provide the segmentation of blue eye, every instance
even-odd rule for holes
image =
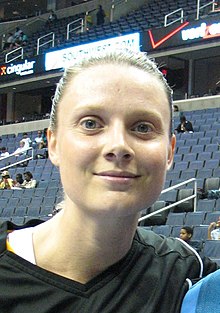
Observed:
[[[92,119],[88,119],[83,121],[82,121],[81,125],[86,129],[90,130],[94,130],[98,128],[101,128],[101,126],[96,120]]]
[[[141,123],[137,125],[133,128],[133,130],[138,132],[141,133],[147,133],[153,129],[147,124],[145,123]]]

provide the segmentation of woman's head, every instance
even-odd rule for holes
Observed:
[[[173,117],[172,96],[172,90],[168,85],[166,80],[161,72],[153,61],[149,59],[146,53],[141,52],[137,53],[130,51],[118,51],[104,54],[94,55],[77,63],[75,63],[71,66],[66,69],[64,73],[57,86],[55,94],[53,100],[51,113],[50,124],[50,130],[55,132],[57,128],[57,115],[59,104],[67,87],[75,76],[85,70],[94,66],[105,64],[111,64],[126,65],[134,67],[148,73],[157,79],[163,86],[166,94],[170,109],[170,120],[168,121],[170,125],[170,133],[173,134],[173,128],[172,121]]]
[[[26,181],[30,181],[33,177],[32,173],[29,171],[28,171],[24,173],[24,177]]]
[[[190,241],[193,235],[193,228],[192,228],[188,226],[185,226],[181,228],[180,233],[180,238],[183,240],[187,242]]]
[[[75,65],[66,71],[57,88],[53,103],[50,127],[48,133],[48,143],[50,159],[60,170],[61,178],[67,200],[78,207],[111,213],[131,214],[152,205],[159,195],[163,186],[167,169],[171,168],[175,144],[175,137],[171,135],[171,92],[162,75],[153,63],[143,54],[126,52],[107,54],[102,57],[94,57]]]

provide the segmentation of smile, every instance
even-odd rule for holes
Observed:
[[[140,177],[140,175],[137,175],[130,172],[122,171],[124,172],[111,171],[107,171],[105,172],[96,173],[93,175],[95,175],[106,180],[114,182],[123,183],[130,182]]]

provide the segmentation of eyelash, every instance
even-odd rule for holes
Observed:
[[[153,130],[152,126],[145,122],[141,122],[137,124],[133,127],[132,126],[132,131],[136,131],[141,134],[146,134],[152,131]],[[148,129],[146,130],[148,131],[143,131],[136,129],[139,127],[143,126]]]
[[[89,130],[96,130],[102,128],[102,126],[100,122],[99,122],[94,118],[88,118],[83,120],[82,120],[80,124],[84,129]],[[88,127],[88,124],[86,127],[86,123],[89,124],[87,123],[92,123],[96,125],[96,126],[92,128],[90,127]]]
[[[104,127],[101,121],[97,120],[97,118],[89,117],[88,118],[84,118],[80,123],[80,126],[86,131],[91,132],[95,132],[100,130]],[[131,128],[131,132],[135,133],[141,136],[143,136],[147,135],[153,131],[153,126],[150,124],[146,122],[139,122],[132,126]],[[137,128],[139,128],[142,127],[142,130]],[[90,122],[90,126],[89,124]]]

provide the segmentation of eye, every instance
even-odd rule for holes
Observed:
[[[143,122],[141,122],[137,124],[132,128],[132,130],[142,134],[144,134],[148,133],[152,131],[152,127],[147,123]]]
[[[81,121],[80,125],[87,130],[94,130],[98,129],[102,127],[100,123],[97,120],[90,118],[86,119],[83,119],[85,120]]]

